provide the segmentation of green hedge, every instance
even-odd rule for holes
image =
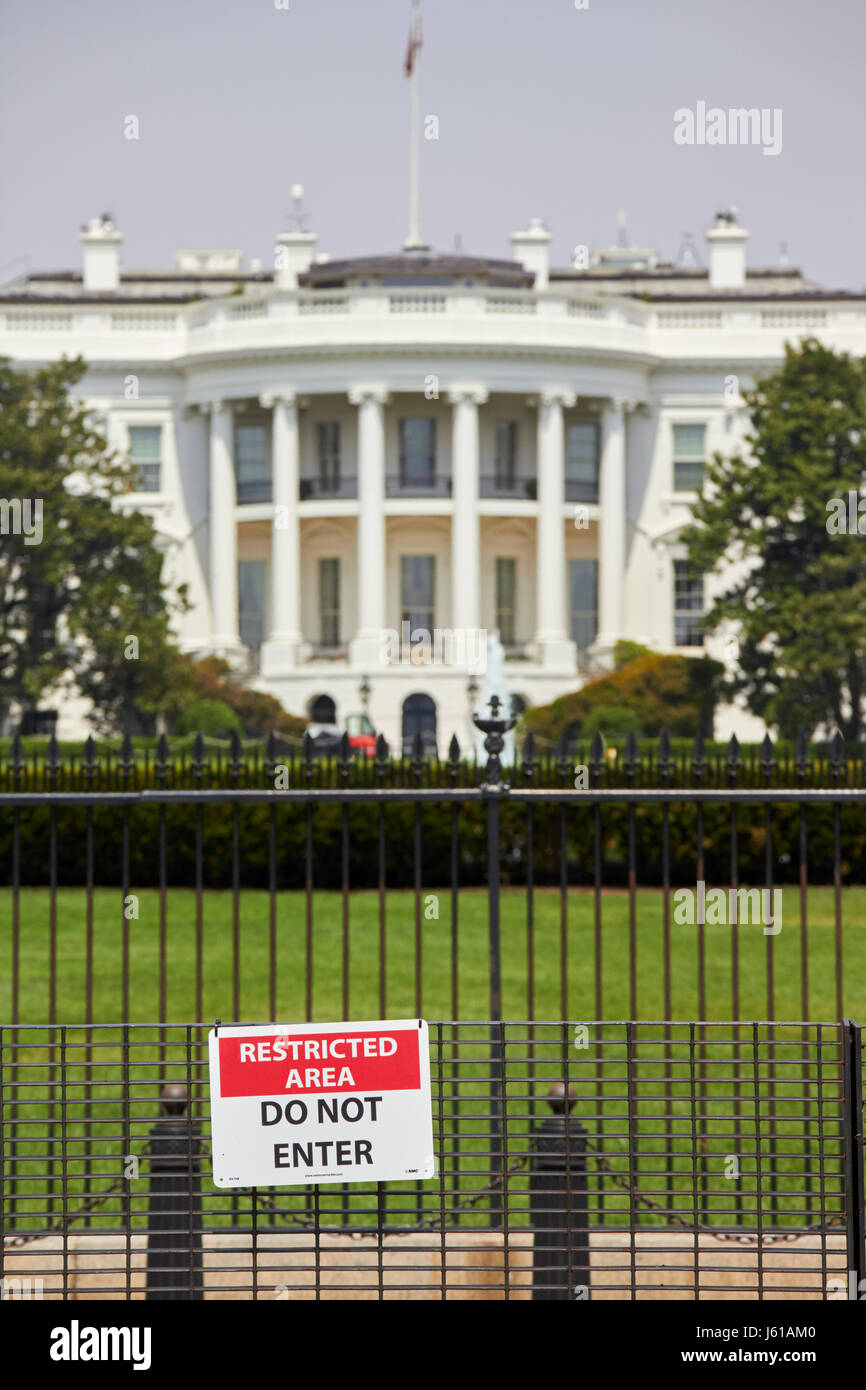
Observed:
[[[288,802],[274,810],[278,888],[303,888],[305,875],[306,809]],[[203,884],[208,887],[232,887],[233,807],[228,803],[203,807]],[[269,807],[249,804],[237,811],[241,883],[246,887],[268,887]],[[159,883],[159,807],[135,805],[129,812],[130,884],[151,887]],[[449,884],[452,810],[448,803],[422,806],[422,883],[425,888]],[[390,803],[385,809],[386,883],[393,888],[414,884],[414,806]],[[29,886],[49,883],[50,811],[42,806],[19,809],[20,882]],[[339,887],[342,861],[342,807],[323,804],[313,810],[313,879],[317,887]],[[196,812],[187,804],[165,805],[168,884],[195,885]],[[368,807],[348,806],[350,885],[360,888],[376,886],[378,870],[378,815]],[[86,882],[86,811],[80,807],[56,808],[57,883],[76,886]],[[461,805],[458,813],[459,881],[465,886],[486,881],[486,818],[484,804]],[[104,886],[121,883],[123,817],[117,806],[93,809],[95,882]],[[676,884],[695,883],[697,814],[694,803],[678,803],[669,810],[671,879]],[[743,804],[738,811],[739,876],[743,882],[764,882],[766,841],[764,806]],[[638,882],[647,886],[662,882],[662,808],[646,805],[634,809]],[[795,882],[798,876],[799,807],[779,803],[772,809],[772,860],[775,883]],[[603,880],[608,886],[626,883],[629,812],[624,805],[605,805],[601,811]],[[534,809],[534,879],[539,886],[559,883],[560,809],[555,803]],[[512,802],[501,807],[501,861],[504,881],[523,884],[527,875],[526,806]],[[727,805],[704,806],[705,881],[725,884],[730,878],[730,815]],[[594,811],[581,806],[567,812],[568,879],[573,885],[593,882]],[[833,881],[833,809],[825,805],[807,808],[808,878],[816,884]],[[841,811],[841,867],[844,882],[866,882],[866,817],[862,806],[848,806]],[[9,807],[0,818],[0,882],[11,883],[13,816]]]

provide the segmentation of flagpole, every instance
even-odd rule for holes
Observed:
[[[419,227],[420,217],[420,173],[419,160],[420,138],[420,103],[419,68],[416,50],[412,55],[412,65],[410,77],[410,147],[409,186],[409,231],[404,250],[416,249],[422,246]],[[411,34],[416,37],[420,32],[420,8],[418,0],[413,0]]]

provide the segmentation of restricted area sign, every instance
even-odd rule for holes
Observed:
[[[415,1019],[356,1023],[219,1026],[209,1033],[210,1086],[213,1180],[218,1187],[274,1186],[429,1178],[434,1175],[432,1116],[427,1023]]]

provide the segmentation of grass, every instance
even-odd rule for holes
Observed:
[[[700,1170],[707,1192],[700,1218],[730,1226],[737,1195],[747,1227],[756,1221],[756,1157],[763,1166],[761,1209],[766,1223],[799,1225],[821,1213],[816,1199],[804,1215],[804,1187],[824,1188],[830,1212],[839,1206],[838,1035],[825,1033],[824,1109],[818,1114],[813,1045],[809,1051],[811,1091],[805,1093],[799,1030],[779,1028],[788,1049],[778,1053],[783,1081],[771,1103],[765,1028],[758,1085],[745,1047],[738,1138],[731,1117],[734,1068],[730,1029],[713,1034],[697,1055],[706,1063]],[[45,1138],[49,1118],[66,1106],[68,1205],[118,1179],[123,1154],[139,1152],[155,1116],[158,1085],[164,1079],[187,1080],[186,1032],[177,1026],[166,1033],[163,1058],[153,1030],[131,1031],[129,1081],[125,1085],[123,1038],[119,1027],[98,1035],[88,1061],[80,1032],[69,1033],[63,1091],[50,1092],[48,1064],[59,1060],[45,1036],[23,1032],[16,1058],[22,1069],[5,1080],[33,1083],[12,1105],[22,1156],[19,1221],[39,1229],[61,1215],[60,1145]],[[508,1158],[525,1151],[530,1129],[541,1116],[532,1101],[563,1073],[563,1055],[580,1094],[577,1115],[620,1175],[628,1170],[627,1085],[622,1058],[623,1029],[611,1024],[592,1031],[589,1051],[576,1052],[559,1027],[540,1028],[531,1067],[525,1026],[506,1028]],[[668,1088],[663,1060],[650,1029],[641,1034],[637,1105],[641,1188],[689,1221],[695,1212],[689,1029],[673,1025]],[[463,1025],[459,1049],[447,1027],[441,1055],[434,1056],[434,1090],[440,1077],[448,1205],[483,1186],[489,1173],[489,1049],[487,1028]],[[783,899],[782,932],[770,939],[756,926],[740,927],[740,1018],[767,1018],[766,942],[773,941],[776,1019],[800,1020],[801,957],[798,890],[787,889]],[[60,889],[56,898],[57,1022],[84,1023],[86,896],[82,889]],[[20,894],[20,1022],[48,1022],[49,891],[29,888]],[[343,1014],[343,902],[339,893],[316,892],[313,907],[313,1018],[336,1020]],[[380,1018],[378,895],[359,891],[349,897],[349,1018]],[[193,891],[171,889],[166,902],[167,1020],[176,1024],[195,1020],[195,896]],[[246,889],[239,897],[241,1019],[269,1019],[269,896]],[[158,891],[142,889],[130,929],[130,1022],[153,1023],[159,1014],[160,904]],[[203,893],[203,1020],[232,1018],[232,894]],[[459,897],[459,1018],[489,1018],[487,895],[465,890]],[[121,902],[118,890],[96,889],[93,895],[94,1021],[121,1023]],[[411,892],[387,893],[385,1015],[394,1018],[415,1014],[415,901]],[[278,1020],[301,1020],[305,1003],[305,898],[298,892],[276,897]],[[809,1016],[830,1021],[836,1016],[833,889],[815,886],[808,895]],[[573,890],[568,897],[568,1014],[572,1020],[595,1018],[594,894]],[[629,1017],[628,894],[607,890],[602,896],[602,1016],[610,1020]],[[451,901],[444,890],[438,896],[438,919],[422,921],[422,1011],[429,1020],[451,1019]],[[535,892],[535,1018],[552,1021],[560,1017],[560,899],[557,891]],[[638,1018],[662,1019],[662,895],[652,889],[637,892]],[[522,890],[502,890],[503,1015],[517,1021],[528,1016],[526,897]],[[844,1012],[866,1022],[866,888],[844,889]],[[670,925],[672,1015],[677,1020],[697,1019],[697,928]],[[706,927],[707,1018],[731,1017],[731,929]],[[375,1194],[355,1187],[320,1189],[321,1222],[375,1224]],[[147,1181],[104,1203],[93,1218],[93,1229],[145,1225]],[[629,1222],[628,1196],[589,1159],[590,1214],[602,1204],[613,1225]],[[211,1227],[249,1218],[251,1195],[218,1193],[205,1178],[205,1221]],[[416,1220],[415,1186],[398,1183],[383,1197],[389,1222]],[[509,1220],[518,1225],[528,1220],[528,1178],[521,1170],[509,1184]],[[0,952],[10,961],[11,892],[0,892]],[[301,1214],[308,1199],[304,1190],[287,1189],[278,1194],[280,1207]],[[423,1183],[424,1215],[439,1213],[440,1180]],[[731,1152],[740,1155],[742,1178],[734,1186],[724,1180],[724,1163]],[[198,1073],[195,1033],[192,1077],[201,1081],[203,1131],[206,1136],[206,1067]],[[4,966],[0,1018],[10,1018],[11,981]],[[486,1199],[464,1219],[471,1225],[490,1221]],[[641,1223],[668,1224],[667,1215],[641,1212]],[[818,1174],[818,1123],[822,1124],[824,1172]],[[756,1139],[755,1090],[760,1108],[760,1136]]]
[[[233,898],[231,892],[207,891],[202,894],[203,948],[203,1020],[195,1020],[195,891],[172,888],[166,898],[167,1021],[202,1021],[233,1016],[232,963]],[[788,887],[783,894],[782,931],[771,939],[755,924],[739,927],[740,1018],[767,1019],[767,942],[773,941],[775,1018],[800,1020],[801,956],[798,889]],[[380,1018],[378,894],[354,891],[348,901],[348,1018]],[[32,888],[20,895],[20,1022],[47,1023],[51,899],[48,889]],[[84,1023],[86,912],[84,889],[58,889],[56,907],[57,974],[56,1021]],[[94,1021],[122,1022],[122,901],[118,890],[96,888],[93,895]],[[269,1019],[269,894],[244,890],[238,900],[240,936],[240,1018],[248,1021]],[[464,890],[459,897],[458,949],[459,973],[458,1018],[489,1018],[487,896],[483,890]],[[340,893],[321,891],[313,899],[313,1019],[324,1021],[343,1017],[342,902]],[[159,1019],[160,903],[157,889],[138,892],[139,917],[129,921],[131,1022],[152,1022]],[[276,895],[277,1018],[289,1021],[305,1017],[305,895],[287,891]],[[388,891],[386,902],[386,1016],[401,1017],[415,1014],[415,903],[411,891]],[[820,1021],[836,1018],[833,889],[817,886],[808,893],[809,1016]],[[593,892],[572,890],[568,898],[568,1015],[573,1019],[596,1018]],[[628,894],[609,890],[602,894],[602,1018],[629,1018]],[[664,1017],[662,894],[654,889],[637,892],[637,1018],[651,1020]],[[451,899],[447,891],[436,894],[437,919],[422,920],[421,1010],[429,1019],[451,1019]],[[501,901],[503,1017],[520,1020],[529,1017],[526,894],[519,889],[502,889]],[[535,1018],[560,1018],[560,897],[556,890],[535,891]],[[851,887],[842,891],[844,1014],[866,1022],[866,887]],[[698,1019],[698,928],[670,923],[672,1018]],[[726,926],[705,927],[707,1019],[732,1018],[731,930]],[[11,961],[11,890],[0,891],[0,960]],[[11,1020],[11,971],[4,965],[0,996],[0,1018]],[[424,910],[435,910],[425,895]]]

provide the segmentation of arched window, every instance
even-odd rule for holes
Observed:
[[[403,756],[411,756],[416,734],[420,734],[424,753],[437,754],[437,722],[435,702],[427,694],[414,694],[407,697],[403,704],[402,719],[402,732]]]
[[[318,724],[336,725],[336,709],[334,700],[329,696],[323,694],[317,696],[311,701],[309,709],[311,722]]]

